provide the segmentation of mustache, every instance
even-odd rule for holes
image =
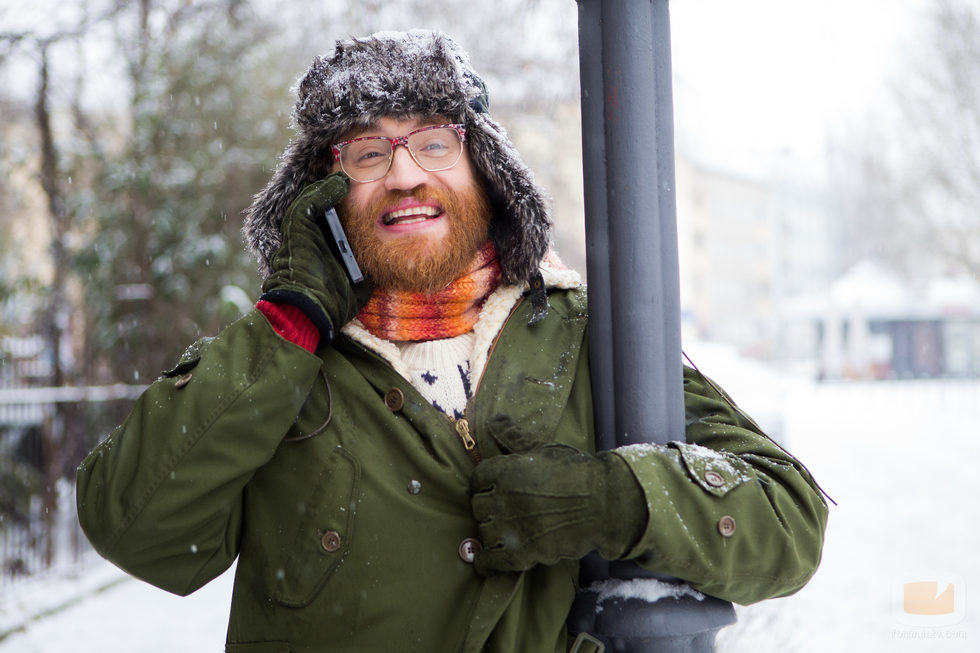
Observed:
[[[373,199],[367,207],[367,213],[375,218],[379,218],[384,214],[394,209],[398,204],[407,199],[413,199],[420,203],[436,203],[445,211],[447,207],[453,200],[447,192],[427,187],[419,187],[414,189],[404,190],[388,191],[384,194]]]

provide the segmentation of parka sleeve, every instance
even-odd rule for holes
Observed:
[[[710,595],[742,604],[794,593],[810,579],[819,564],[828,511],[818,486],[804,466],[769,438],[699,373],[685,367],[686,442],[633,445],[614,450],[628,463],[646,496],[649,518],[645,533],[627,556],[642,566],[686,581],[693,587]]]
[[[176,594],[188,595],[230,567],[238,552],[243,512],[243,489],[257,469],[269,460],[299,413],[322,364],[319,358],[278,336],[260,312],[253,310],[210,342],[199,359],[183,360],[176,373],[159,378],[143,393],[124,422],[82,461],[77,473],[76,496],[80,525],[98,553],[133,575]]]

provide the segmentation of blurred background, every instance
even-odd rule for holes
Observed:
[[[834,500],[823,566],[811,584],[795,596],[739,609],[739,622],[718,637],[723,651],[975,650],[980,621],[966,595],[980,574],[974,550],[980,401],[980,6],[970,0],[825,0],[814,4],[767,0],[675,0],[671,2],[678,218],[685,351],[807,464]],[[75,524],[72,479],[79,459],[124,418],[132,399],[195,339],[212,334],[250,308],[258,296],[259,276],[240,245],[241,212],[268,179],[290,137],[291,87],[316,55],[329,55],[335,39],[387,29],[438,28],[461,42],[490,88],[491,108],[553,199],[557,249],[568,265],[584,271],[584,231],[576,4],[571,0],[382,0],[295,2],[259,0],[0,0],[0,562],[0,650],[221,650],[230,588],[227,574],[189,599],[176,599],[125,577],[93,556]],[[904,583],[933,581],[955,589],[955,612],[944,619],[918,620],[903,610]]]

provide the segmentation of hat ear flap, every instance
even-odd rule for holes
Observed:
[[[533,179],[533,174],[521,161],[503,128],[484,114],[471,114],[467,132],[468,151],[472,163],[485,182],[495,212],[491,226],[491,236],[497,249],[502,268],[502,282],[510,284],[523,282],[534,276],[550,244],[551,223],[547,200]]]
[[[332,165],[332,155],[313,141],[306,139],[293,140],[284,152],[270,180],[264,189],[255,195],[251,205],[246,209],[242,230],[243,238],[250,252],[258,261],[263,278],[271,274],[271,259],[281,244],[281,224],[287,209],[304,187],[326,176]]]

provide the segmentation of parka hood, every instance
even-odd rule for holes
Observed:
[[[259,263],[263,276],[270,274],[270,261],[280,244],[280,227],[285,211],[303,187],[326,176],[333,163],[332,145],[353,131],[369,127],[384,116],[399,119],[439,115],[467,126],[466,141],[472,164],[485,185],[494,210],[490,233],[501,263],[503,283],[514,284],[533,279],[550,244],[551,221],[545,197],[502,128],[490,116],[486,86],[473,69],[465,52],[449,37],[433,31],[415,30],[408,32],[381,32],[365,38],[339,41],[331,58],[317,57],[295,87],[297,100],[292,113],[292,126],[297,133],[281,157],[272,178],[247,209],[243,229],[246,246]]]

